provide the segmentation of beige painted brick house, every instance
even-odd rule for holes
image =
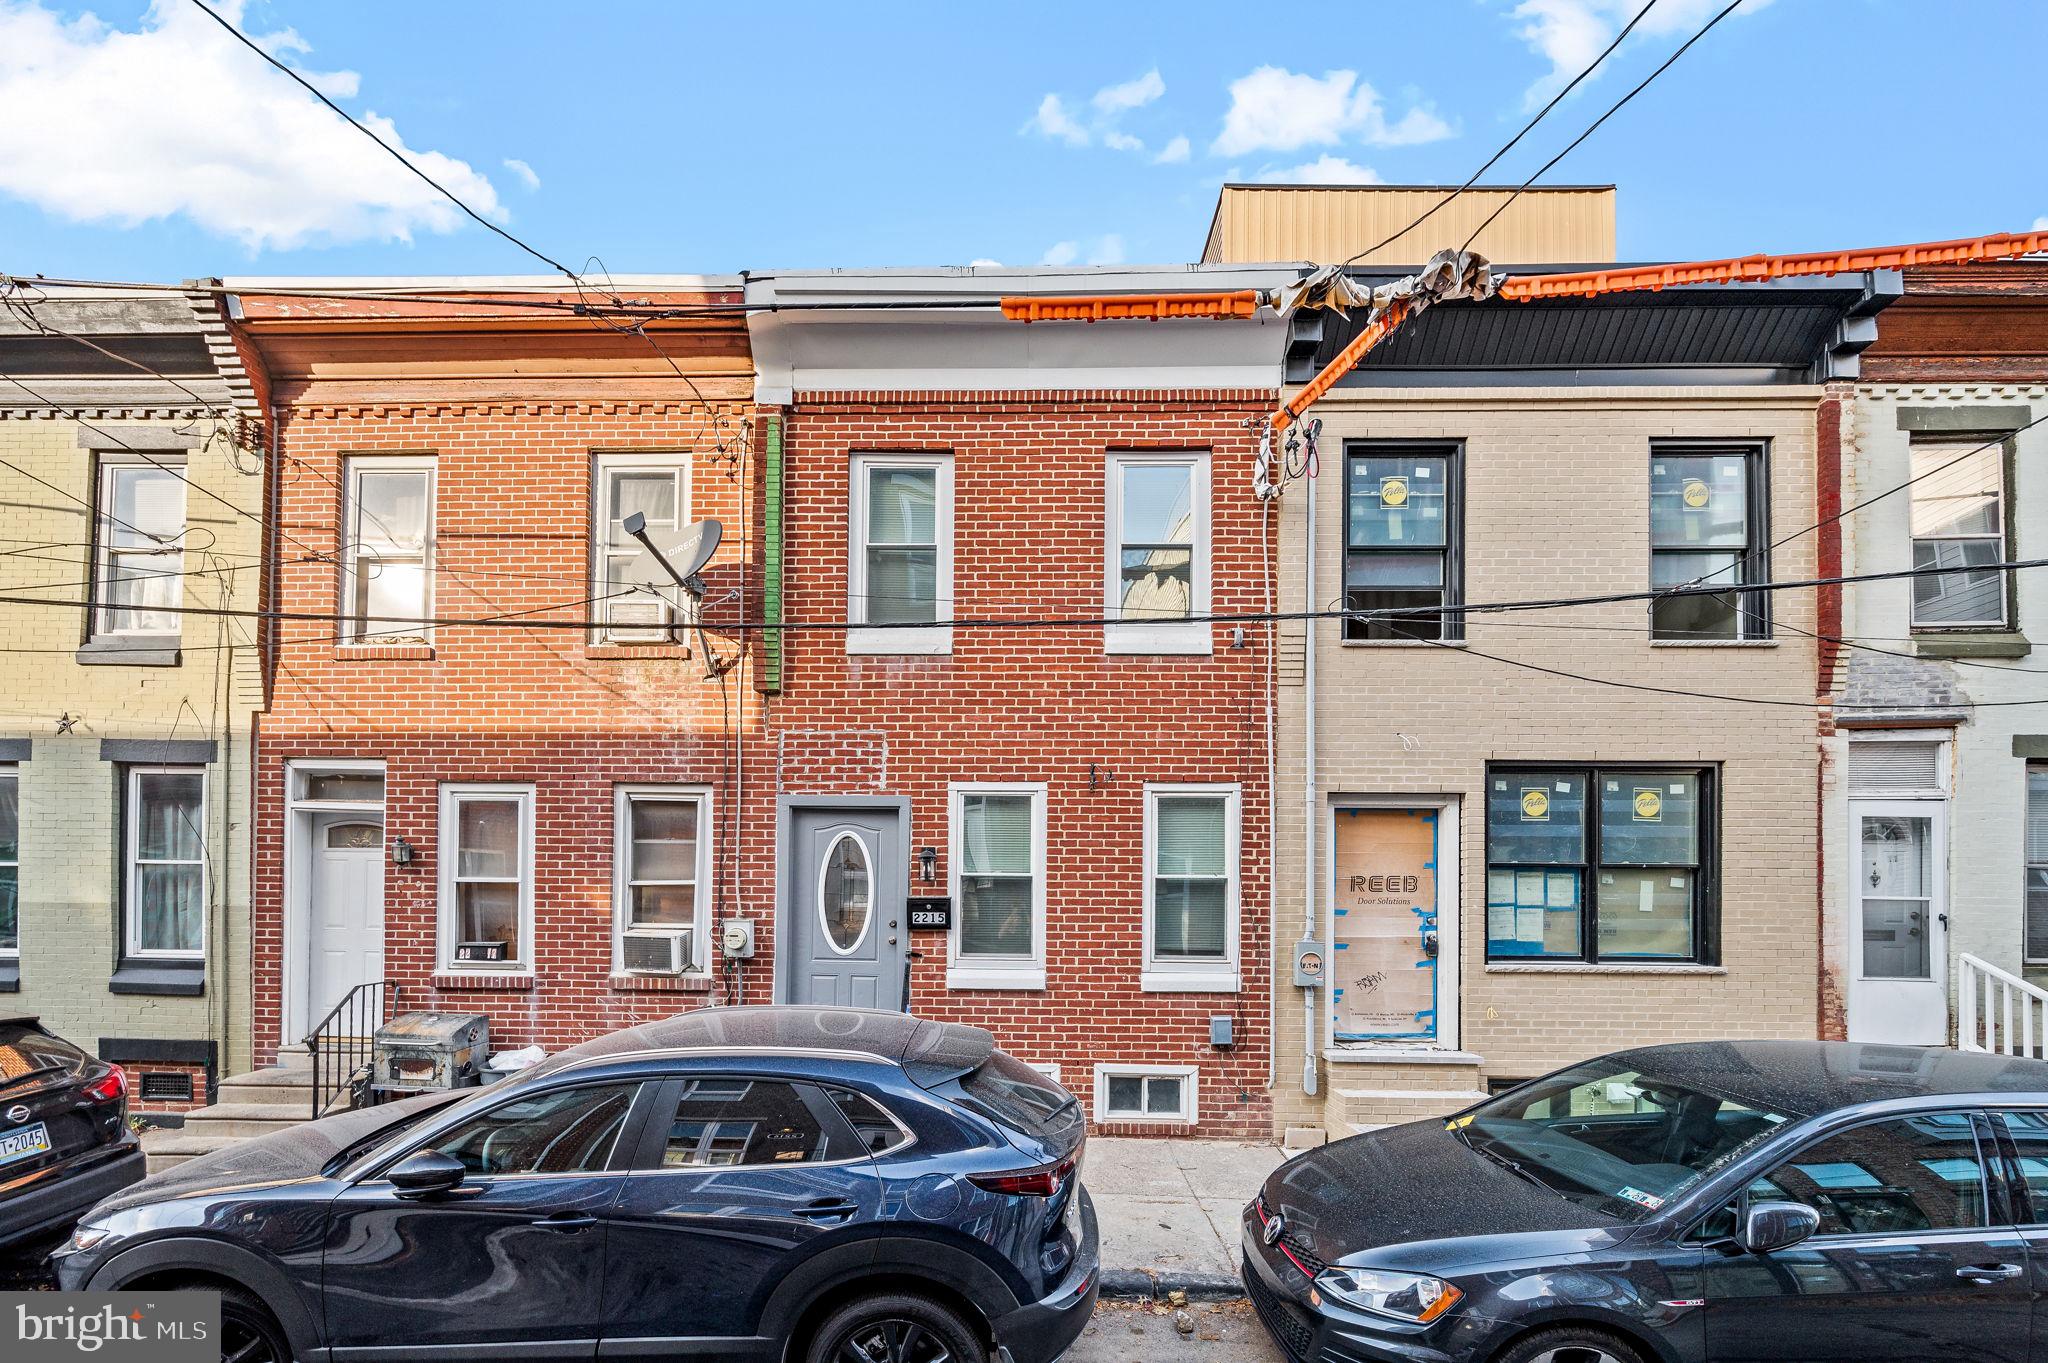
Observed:
[[[26,312],[0,313],[0,415],[0,551],[7,568],[0,634],[0,1010],[40,1015],[55,1031],[127,1069],[137,1110],[175,1111],[206,1100],[206,1080],[248,1060],[249,780],[251,718],[263,701],[260,620],[194,611],[254,611],[263,607],[263,465],[256,399],[211,295],[192,292],[36,291]]]
[[[1341,1134],[1453,1110],[1481,1094],[1609,1049],[1687,1039],[1818,1034],[1817,750],[1823,724],[1818,592],[1795,589],[1496,613],[1456,607],[1648,590],[1704,578],[1748,587],[1815,576],[1826,541],[1803,531],[1824,515],[1816,466],[1839,457],[1821,409],[1838,398],[1896,280],[1856,274],[1786,286],[1685,289],[1595,303],[1449,305],[1413,321],[1314,408],[1317,477],[1287,481],[1280,500],[1281,612],[1332,611],[1309,625],[1282,625],[1277,695],[1276,943],[1300,943],[1309,969],[1293,990],[1285,944],[1276,982],[1276,1124]],[[1327,317],[1323,336],[1299,327],[1287,379],[1299,384],[1337,352],[1357,324]]]

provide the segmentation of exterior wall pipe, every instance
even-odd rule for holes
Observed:
[[[1305,624],[1304,697],[1304,816],[1303,841],[1304,939],[1313,940],[1318,936],[1317,853],[1319,818],[1317,791],[1317,621],[1310,617]],[[1305,607],[1312,612],[1318,599],[1317,556],[1318,478],[1306,477]],[[1313,986],[1303,988],[1304,1026],[1303,1090],[1311,1098],[1318,1094],[1319,1069],[1317,1045],[1318,990]]]

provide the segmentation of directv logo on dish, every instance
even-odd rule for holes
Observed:
[[[2,1352],[10,1363],[47,1363],[91,1357],[102,1363],[212,1363],[218,1359],[220,1301],[217,1293],[193,1291],[169,1293],[92,1293],[62,1294],[11,1292],[0,1294],[0,1321],[12,1327],[13,1347]]]

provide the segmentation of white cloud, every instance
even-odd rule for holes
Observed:
[[[1378,92],[1351,70],[1330,71],[1320,78],[1264,65],[1230,83],[1231,104],[1211,151],[1226,157],[1256,151],[1292,151],[1310,145],[1335,145],[1353,137],[1372,145],[1405,145],[1435,141],[1452,135],[1452,129],[1426,105],[1418,105],[1390,124]]]
[[[1184,135],[1174,137],[1153,159],[1155,164],[1173,164],[1184,163],[1189,159],[1191,148],[1189,139]]]
[[[515,158],[507,158],[502,161],[503,167],[514,175],[528,191],[534,191],[539,189],[541,181],[538,175],[526,161]]]
[[[1079,242],[1071,240],[1065,240],[1057,243],[1048,249],[1041,259],[1041,264],[1056,267],[1069,265],[1079,258],[1080,251]]]
[[[1088,129],[1077,122],[1068,113],[1060,96],[1049,92],[1043,98],[1035,114],[1025,125],[1025,131],[1036,131],[1046,136],[1065,141],[1070,145],[1083,146],[1090,142],[1091,136]]]
[[[1091,265],[1111,265],[1123,263],[1125,257],[1125,249],[1123,239],[1119,234],[1112,233],[1101,236],[1089,254],[1086,262]]]
[[[450,232],[466,221],[457,209],[282,74],[267,67],[207,16],[182,0],[156,0],[134,31],[110,25],[89,14],[68,21],[34,0],[0,0],[0,190],[69,220],[135,225],[181,214],[208,231],[236,238],[251,250],[368,239],[409,241],[417,231]],[[407,146],[392,121],[367,111],[362,120],[381,139],[487,217],[506,216],[491,181],[463,160]],[[338,99],[354,96],[361,84],[356,72],[304,72],[311,83]],[[272,53],[306,52],[304,39],[288,30],[251,36]],[[240,26],[243,0],[221,0],[220,13]]]
[[[1002,262],[991,258],[975,258],[969,262],[970,267],[1002,268]]]
[[[1040,263],[1047,266],[1064,267],[1079,263],[1091,265],[1111,265],[1123,262],[1125,249],[1123,238],[1119,234],[1111,233],[1096,238],[1085,249],[1080,239],[1063,240],[1055,244],[1044,253]]]
[[[2039,231],[2048,231],[2048,214],[2035,219],[2030,230]]]
[[[1158,70],[1154,68],[1140,77],[1130,81],[1105,87],[1095,93],[1091,102],[1098,111],[1111,116],[1152,103],[1165,94],[1165,86]]]
[[[1347,159],[1326,153],[1316,160],[1289,167],[1262,169],[1256,178],[1261,182],[1305,184],[1378,184],[1384,181],[1372,168],[1359,165]]]
[[[1136,137],[1111,129],[1103,134],[1103,144],[1114,150],[1130,152],[1143,152],[1145,143]]]
[[[1553,96],[1596,59],[1631,16],[1642,7],[1633,0],[1520,0],[1508,14],[1518,25],[1514,32],[1530,49],[1550,63],[1550,71],[1530,86],[1524,97],[1525,107],[1533,108]],[[1724,6],[1721,0],[1659,0],[1634,31],[1641,36],[1691,35]],[[1750,0],[1731,18],[1752,14],[1768,6],[1772,0]]]

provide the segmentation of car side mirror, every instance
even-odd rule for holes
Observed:
[[[1744,1211],[1736,1239],[1743,1249],[1754,1254],[1764,1255],[1785,1249],[1802,1242],[1817,1231],[1821,1218],[1816,1210],[1804,1204],[1780,1201],[1764,1201],[1751,1204]]]
[[[462,1184],[466,1176],[465,1166],[453,1157],[439,1151],[423,1150],[407,1156],[389,1169],[385,1176],[395,1187],[400,1197],[417,1198],[451,1191]]]

